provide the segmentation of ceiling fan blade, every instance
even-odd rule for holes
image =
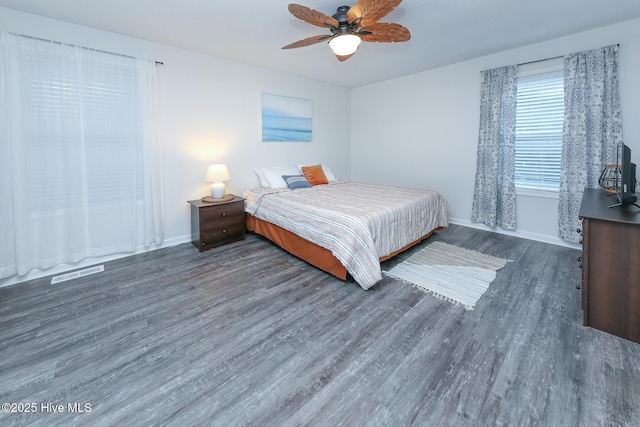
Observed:
[[[368,27],[378,22],[382,18],[392,11],[396,6],[400,4],[403,0],[358,0],[357,4],[353,5],[347,13],[347,20],[349,24],[359,27]]]
[[[288,8],[289,12],[297,18],[303,21],[316,26],[324,28],[338,27],[339,25],[338,21],[334,18],[315,10],[311,9],[307,7],[296,4],[289,4]]]
[[[355,53],[354,51],[354,53],[347,55],[336,55],[336,58],[341,62],[342,62],[348,59],[354,55]]]
[[[402,42],[410,40],[411,35],[408,29],[398,24],[392,23],[377,23],[370,26],[361,29],[361,30],[358,34],[362,40],[368,42]]]
[[[360,22],[362,18],[362,12],[361,8],[358,4],[354,4],[347,12],[347,21],[350,25],[359,26]]]
[[[289,49],[303,47],[315,44],[329,39],[333,37],[332,35],[323,35],[319,36],[314,36],[307,38],[298,41],[282,47],[282,49]]]

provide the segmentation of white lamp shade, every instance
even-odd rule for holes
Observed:
[[[355,53],[359,46],[361,39],[359,36],[352,34],[345,34],[332,38],[329,43],[330,47],[336,55],[342,56],[346,56]]]
[[[207,170],[205,178],[205,182],[220,183],[231,179],[229,172],[225,164],[215,164],[209,166]]]

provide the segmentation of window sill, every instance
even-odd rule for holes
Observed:
[[[559,199],[559,192],[550,190],[539,190],[520,188],[516,188],[516,196],[535,197],[539,198],[554,199]]]

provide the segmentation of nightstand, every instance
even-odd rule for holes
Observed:
[[[192,242],[201,252],[205,250],[225,244],[245,239],[245,226],[244,199],[235,195],[231,200],[217,203],[207,203],[200,200],[192,200],[187,202],[191,205],[191,226]]]

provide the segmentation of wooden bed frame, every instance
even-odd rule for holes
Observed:
[[[347,280],[350,276],[345,268],[342,264],[329,250],[310,242],[291,232],[271,223],[259,219],[245,212],[245,221],[247,230],[256,233],[265,237],[273,242],[283,249],[314,266],[343,280]],[[392,253],[379,259],[381,262],[391,258],[413,246],[432,235],[434,231],[443,229],[443,227],[439,227],[419,239]]]

